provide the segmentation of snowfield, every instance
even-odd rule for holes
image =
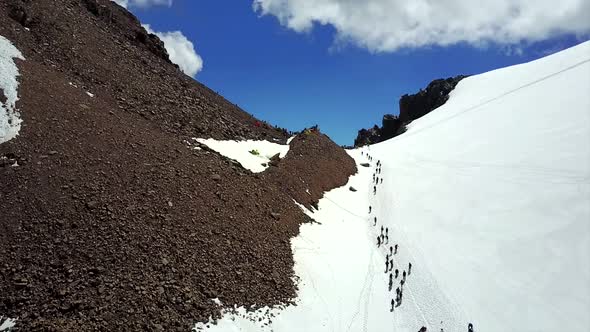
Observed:
[[[220,140],[196,138],[193,140],[205,145],[211,149],[228,158],[236,160],[241,163],[243,167],[255,173],[263,172],[269,165],[270,158],[278,153],[280,158],[283,158],[287,153],[289,149],[289,144],[292,138],[289,139],[286,145],[271,142],[264,140],[244,140],[246,141]]]
[[[18,111],[15,106],[18,96],[17,90],[18,86],[17,78],[19,75],[18,69],[13,59],[15,58],[24,60],[24,58],[19,50],[7,39],[0,35],[0,90],[6,98],[6,102],[0,97],[0,144],[14,138],[19,133],[21,120]]]
[[[476,332],[519,331],[587,331],[590,324],[590,143],[590,41],[539,60],[470,77],[460,82],[445,105],[412,123],[404,134],[382,143],[348,152],[358,163],[367,161],[367,154],[372,157],[371,168],[359,167],[359,173],[351,177],[347,185],[328,192],[320,202],[318,211],[307,213],[320,223],[302,225],[300,234],[292,242],[299,288],[297,305],[273,311],[271,316],[263,311],[247,314],[244,309],[228,310],[218,325],[196,324],[196,331],[352,331],[383,331],[416,332],[424,325],[430,331],[467,331],[467,323],[473,323]],[[391,256],[400,274],[412,263],[412,270],[402,288],[399,277],[394,279],[393,290],[389,291],[385,260],[391,244],[399,244],[398,253]],[[403,289],[402,303],[390,312],[396,287]],[[382,162],[379,182],[373,195],[373,177],[378,159]],[[389,243],[376,247],[382,225],[387,230]],[[357,192],[348,191],[349,186],[356,187]]]

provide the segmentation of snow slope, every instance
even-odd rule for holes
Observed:
[[[17,78],[19,74],[18,69],[13,59],[16,58],[24,60],[24,58],[18,49],[12,45],[12,43],[4,37],[0,35],[0,89],[7,101],[0,98],[0,144],[9,140],[15,137],[20,129],[21,120],[15,105],[18,98],[17,90],[18,86]]]
[[[242,141],[206,139],[196,138],[194,140],[208,147],[222,155],[240,162],[244,168],[248,169],[255,173],[263,172],[267,167],[271,157],[278,153],[280,158],[283,158],[287,153],[289,149],[289,143],[292,138],[289,139],[286,145],[271,142],[264,140],[248,140]],[[250,153],[255,151],[257,153]]]
[[[460,82],[447,103],[435,111],[412,123],[407,133],[371,148],[371,154],[383,160],[386,189],[380,197],[379,213],[388,217],[390,225],[403,236],[417,266],[431,274],[443,303],[458,310],[448,317],[432,311],[426,318],[430,324],[453,317],[476,322],[480,331],[502,331],[515,326],[520,331],[584,331],[590,324],[590,165],[590,41],[537,61],[466,78]]]
[[[412,123],[406,133],[388,141],[350,153],[360,164],[370,155],[374,158],[370,168],[361,167],[346,186],[330,191],[320,202],[318,211],[309,214],[321,224],[303,225],[299,236],[292,241],[299,291],[297,305],[274,311],[271,320],[265,311],[247,314],[244,309],[229,310],[218,325],[196,325],[195,330],[220,331],[416,331],[423,325],[430,331],[467,331],[467,323],[473,323],[476,331],[587,331],[590,322],[590,126],[590,41],[537,61],[469,77],[460,82],[445,105]],[[381,225],[388,229],[390,242],[399,244],[399,252],[393,256],[395,267],[403,271],[412,263],[412,270],[404,286],[402,304],[390,313],[390,301],[396,294],[387,290],[388,275],[384,273],[388,249],[376,244]],[[373,196],[372,176],[378,159],[382,162],[382,182]],[[394,289],[399,286],[399,278],[394,281]],[[349,184],[359,191],[348,191]],[[257,316],[266,318],[258,323]]]

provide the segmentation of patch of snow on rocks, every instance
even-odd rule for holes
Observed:
[[[6,318],[6,320],[5,321],[3,316],[0,316],[0,331],[10,331],[16,324],[16,319]]]
[[[5,142],[17,136],[20,129],[21,120],[18,111],[15,107],[18,96],[17,92],[18,84],[17,78],[19,75],[18,69],[13,59],[16,58],[24,60],[24,58],[20,51],[7,39],[0,35],[0,90],[3,94],[5,98],[0,98],[0,144]]]
[[[238,161],[243,167],[255,173],[263,172],[268,166],[269,159],[278,153],[280,158],[283,158],[287,153],[289,149],[289,145],[285,145],[262,140],[251,140],[239,141],[227,140],[223,141],[212,139],[207,139],[197,138],[196,141],[206,146],[224,156]]]

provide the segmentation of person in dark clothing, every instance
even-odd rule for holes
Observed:
[[[390,255],[393,255],[393,246],[390,246]]]
[[[394,299],[391,300],[391,305],[390,312],[393,312],[394,311],[395,303]]]
[[[406,278],[406,272],[404,269],[402,276],[403,274],[403,279],[401,280],[405,280]]]
[[[376,177],[376,184],[379,184],[379,177]]]
[[[393,259],[391,259],[390,262],[390,271],[394,270],[393,269]]]
[[[383,182],[383,178],[381,178],[381,183],[380,181],[381,185]]]
[[[377,241],[378,249],[380,247],[381,243],[381,237],[379,236],[377,236]]]
[[[473,324],[471,323],[469,323],[468,326],[468,332],[474,332],[473,328]]]
[[[399,275],[399,271],[397,268],[395,271],[395,279],[397,279]]]
[[[418,332],[427,332],[427,328],[423,326],[423,328],[422,326]]]
[[[393,281],[390,279],[389,281],[388,290],[391,291],[393,286]]]
[[[371,205],[370,207],[369,205],[369,213],[371,213],[372,209]]]
[[[382,225],[381,227],[381,235],[382,237],[384,232],[384,228]]]
[[[372,226],[376,226],[377,221],[377,217],[374,217],[374,225]]]
[[[385,244],[388,244],[388,236],[386,233],[385,238]]]
[[[374,195],[376,195],[376,185],[375,187],[374,185],[373,190]]]
[[[409,264],[408,275],[412,273],[411,272],[412,265],[410,261]]]
[[[405,279],[402,279],[400,282],[400,284],[403,290],[403,287],[405,283]]]
[[[395,249],[394,254],[397,254],[398,249],[398,245],[396,243],[394,249]]]
[[[386,260],[386,268],[384,273],[387,273],[389,270],[389,260]]]

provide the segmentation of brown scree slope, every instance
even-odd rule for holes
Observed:
[[[14,43],[27,60],[17,62],[21,73],[18,104],[24,122],[18,137],[0,145],[0,154],[12,162],[0,165],[0,315],[20,317],[19,326],[24,331],[90,331],[189,330],[194,322],[219,316],[219,308],[209,299],[217,297],[226,305],[271,305],[288,302],[296,296],[290,240],[306,217],[293,203],[293,198],[310,206],[326,191],[343,183],[355,170],[354,162],[325,136],[318,133],[293,140],[293,149],[280,164],[257,176],[213,152],[189,149],[182,141],[191,137],[286,139],[281,133],[269,127],[253,125],[257,120],[212,91],[182,74],[170,63],[159,39],[147,35],[133,16],[110,1],[84,0],[48,0],[44,1],[0,1],[0,34]],[[311,200],[301,197],[307,187],[312,194]],[[319,174],[330,173],[328,181]],[[85,93],[85,89],[96,95],[92,98]],[[289,182],[289,177],[305,180]],[[16,160],[20,167],[9,166]]]

